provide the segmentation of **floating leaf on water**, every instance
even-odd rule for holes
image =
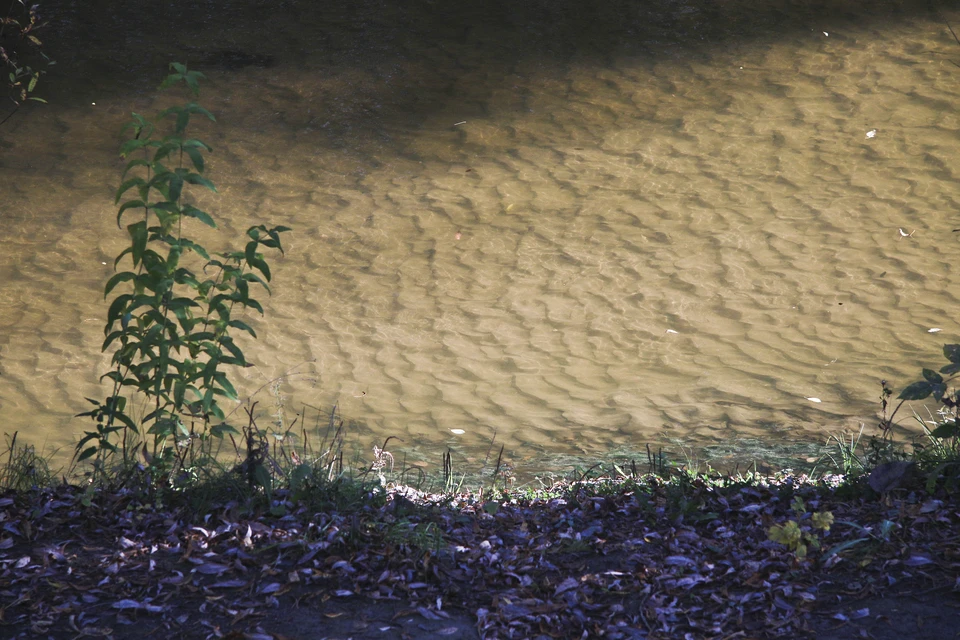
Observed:
[[[143,608],[143,604],[139,602],[132,600],[128,599],[124,599],[114,603],[112,607],[116,609],[139,609]]]

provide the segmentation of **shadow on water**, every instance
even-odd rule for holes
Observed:
[[[844,40],[844,31],[878,29],[936,11],[936,4],[924,1],[781,1],[687,2],[674,0],[585,2],[581,0],[506,2],[447,3],[430,0],[396,3],[373,0],[323,2],[292,0],[278,2],[222,0],[117,3],[104,0],[70,0],[44,7],[52,27],[47,32],[47,47],[59,64],[47,86],[52,100],[85,103],[92,95],[153,91],[158,73],[170,60],[180,60],[214,74],[277,66],[293,67],[307,76],[320,72],[325,78],[358,71],[368,74],[374,86],[345,83],[338,86],[339,100],[358,98],[356,118],[369,115],[370,101],[375,101],[379,123],[409,125],[451,100],[483,111],[492,83],[464,84],[461,74],[481,72],[503,77],[505,85],[518,64],[533,65],[546,71],[573,63],[604,66],[614,59],[627,57],[651,64],[680,57],[689,59],[762,41],[807,37],[830,29],[835,40]],[[954,54],[948,30],[944,28],[943,57]],[[420,66],[424,73],[412,73],[410,68]]]

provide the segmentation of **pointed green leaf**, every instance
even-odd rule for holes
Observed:
[[[960,436],[960,425],[954,420],[940,424],[940,425],[931,432],[932,437],[943,439],[954,438]]]
[[[183,149],[190,159],[194,167],[198,173],[202,174],[204,170],[204,157],[197,148],[190,146],[184,146]]]
[[[920,400],[929,397],[934,390],[933,386],[930,382],[924,381],[920,381],[911,384],[904,388],[898,397],[898,399],[907,400]]]
[[[216,224],[211,216],[205,212],[191,205],[184,205],[182,212],[184,215],[198,220],[212,228],[217,228]],[[208,257],[205,254],[204,257]]]
[[[244,331],[248,333],[253,337],[256,338],[257,336],[254,330],[250,326],[243,322],[239,320],[232,320],[227,324],[231,327],[237,328]]]
[[[960,344],[948,344],[943,346],[943,353],[946,358],[951,362],[956,364],[960,364]]]
[[[143,178],[139,177],[134,177],[122,182],[117,191],[115,197],[115,204],[119,202],[123,194],[131,188],[136,187],[141,187],[147,185]],[[119,215],[118,217],[118,227],[119,225]]]
[[[217,192],[215,185],[208,179],[196,173],[189,173],[184,176],[184,180],[188,183],[205,187],[213,192]]]
[[[105,287],[104,296],[106,298],[116,285],[122,282],[133,280],[136,274],[132,272],[119,272],[109,279]]]

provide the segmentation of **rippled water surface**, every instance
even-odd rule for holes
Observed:
[[[751,439],[772,445],[811,440],[872,420],[881,377],[898,387],[914,379],[922,363],[938,365],[940,344],[956,339],[957,188],[952,167],[959,150],[960,46],[927,4],[748,2],[290,3],[232,3],[225,0],[98,12],[96,3],[62,3],[46,36],[58,70],[45,81],[50,104],[16,115],[0,132],[0,210],[7,236],[0,264],[0,395],[4,429],[68,449],[85,424],[69,417],[105,391],[96,384],[110,359],[99,352],[106,306],[100,294],[125,235],[116,227],[112,193],[119,181],[118,134],[130,111],[151,114],[171,101],[155,89],[169,60],[186,60],[210,76],[200,101],[218,115],[218,124],[195,129],[215,148],[208,168],[221,193],[201,200],[222,225],[213,245],[238,244],[246,226],[260,221],[291,226],[286,257],[274,261],[274,291],[246,355],[258,365],[237,375],[268,413],[276,403],[267,381],[288,373],[280,390],[290,418],[302,404],[340,407],[366,440],[399,436],[398,448],[436,457],[448,445],[482,456],[495,435],[517,461],[555,453],[591,455],[679,438],[697,446]],[[960,24],[960,13],[944,5],[943,16]]]

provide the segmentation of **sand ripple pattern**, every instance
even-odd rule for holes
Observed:
[[[564,56],[536,56],[552,31],[570,27],[569,16],[522,23],[543,28],[524,50],[524,31],[477,28],[440,43],[373,18],[369,29],[397,36],[359,62],[308,46],[291,30],[292,53],[269,69],[215,72],[207,103],[221,115],[211,167],[222,197],[206,200],[230,237],[260,218],[292,226],[287,257],[275,265],[276,290],[249,354],[258,364],[244,384],[249,393],[296,367],[282,389],[290,405],[341,403],[344,414],[363,423],[370,439],[398,435],[407,446],[436,451],[449,444],[481,452],[493,434],[519,457],[550,452],[598,452],[679,437],[698,444],[743,436],[814,440],[871,418],[880,377],[905,384],[923,363],[937,364],[940,345],[956,336],[955,209],[960,196],[950,161],[960,156],[960,74],[950,61],[960,50],[929,15],[869,23],[863,17],[796,9],[810,27],[695,45],[675,36],[677,26],[735,32],[743,16],[706,16],[671,3],[670,24],[635,41],[629,22],[600,60],[588,39],[566,41]],[[67,442],[82,425],[64,420],[95,387],[107,359],[98,354],[105,305],[97,298],[120,242],[105,185],[115,183],[112,132],[134,102],[138,112],[158,107],[153,96],[115,92],[94,112],[77,104],[54,104],[14,128],[15,151],[0,156],[16,187],[0,204],[13,246],[0,261],[0,321],[3,327],[0,396],[8,429],[31,430],[36,441]],[[328,16],[301,17],[303,24],[326,25],[328,41],[340,42]]]

